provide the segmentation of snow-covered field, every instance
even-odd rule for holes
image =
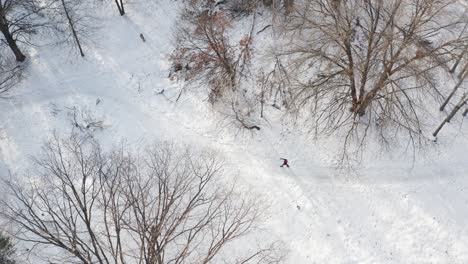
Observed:
[[[71,120],[75,111],[79,122],[81,114],[104,121],[104,130],[95,132],[96,137],[107,145],[126,139],[130,143],[142,144],[159,138],[215,149],[220,152],[228,162],[228,167],[258,195],[265,198],[271,206],[270,215],[265,227],[273,238],[285,240],[289,252],[286,263],[468,263],[468,128],[466,124],[459,126],[453,123],[435,145],[429,148],[425,156],[413,161],[411,154],[398,156],[384,153],[376,160],[363,162],[355,172],[336,171],[335,167],[333,141],[329,139],[316,140],[299,129],[281,125],[277,122],[263,125],[261,131],[253,133],[228,129],[222,116],[211,109],[208,103],[201,103],[202,94],[185,93],[175,104],[179,84],[168,80],[169,66],[168,55],[172,50],[172,26],[178,10],[172,2],[138,1],[128,4],[128,14],[121,18],[110,4],[99,11],[101,27],[96,33],[95,43],[85,49],[86,58],[82,59],[67,47],[47,46],[29,49],[24,82],[14,91],[12,99],[0,102],[0,115],[2,135],[0,142],[0,173],[7,176],[8,172],[19,173],[27,168],[29,157],[37,152],[44,141],[55,131],[60,134],[68,133],[72,128]],[[291,169],[279,168],[281,157],[289,158]],[[146,42],[140,40],[139,33],[145,34]]]

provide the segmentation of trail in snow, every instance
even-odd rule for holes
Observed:
[[[142,16],[137,16],[144,8],[133,2],[132,7],[139,10],[134,12],[129,8],[130,17],[122,19],[108,14],[104,23],[102,48],[87,49],[89,56],[85,59],[64,66],[63,58],[55,56],[56,50],[49,48],[41,48],[30,62],[28,76],[21,88],[16,99],[0,106],[0,113],[8,139],[0,143],[3,169],[21,170],[27,163],[27,155],[36,153],[44,138],[54,130],[64,133],[71,127],[66,115],[67,107],[78,106],[104,117],[109,127],[95,135],[107,145],[126,137],[130,143],[142,143],[157,139],[171,139],[185,143],[212,148],[222,153],[228,164],[228,168],[271,204],[271,216],[266,225],[272,236],[284,239],[290,248],[288,263],[454,263],[468,263],[468,196],[467,161],[462,157],[452,160],[455,154],[427,164],[418,163],[410,171],[408,163],[386,163],[381,166],[365,168],[361,177],[347,177],[335,172],[332,162],[324,162],[325,146],[309,145],[309,137],[296,130],[283,137],[282,128],[265,126],[255,135],[245,134],[235,135],[214,127],[219,126],[219,116],[196,96],[184,95],[176,105],[154,92],[165,88],[169,93],[176,88],[166,77],[168,67],[165,57],[170,50],[169,36],[175,12],[168,1]],[[281,156],[289,160],[291,168],[279,168]],[[465,140],[461,137],[456,153],[463,153]],[[143,32],[147,41],[143,43],[137,36]],[[98,105],[94,104],[97,98],[103,101]]]

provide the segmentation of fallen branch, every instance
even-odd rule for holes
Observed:
[[[238,112],[235,110],[234,103],[231,104],[232,108],[233,112],[234,112],[236,121],[238,121],[244,129],[245,128],[250,130],[257,129],[255,130],[260,130],[260,127],[256,125],[250,125],[246,123],[244,119],[240,117]]]
[[[256,33],[257,34],[261,33],[262,32],[268,28],[272,26],[271,24],[266,26],[265,27]]]

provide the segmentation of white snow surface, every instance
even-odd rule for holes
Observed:
[[[100,28],[96,34],[95,44],[85,47],[86,58],[82,59],[67,47],[47,46],[28,49],[25,78],[9,100],[0,102],[0,115],[2,135],[0,142],[0,172],[5,176],[10,172],[19,173],[28,168],[30,155],[36,154],[45,140],[54,132],[65,134],[71,130],[70,114],[74,106],[80,112],[88,113],[105,122],[105,129],[94,133],[106,146],[125,139],[130,143],[142,144],[161,139],[215,149],[227,160],[229,169],[251,188],[255,194],[267,200],[271,207],[265,226],[272,238],[285,240],[289,253],[285,263],[297,264],[305,263],[468,263],[468,141],[466,124],[448,123],[437,143],[430,147],[426,154],[413,162],[411,154],[384,153],[373,160],[364,160],[357,172],[344,172],[335,170],[335,156],[332,139],[315,139],[300,129],[283,125],[278,121],[262,124],[262,130],[253,133],[231,129],[222,115],[213,110],[204,99],[204,93],[184,93],[178,103],[174,102],[181,84],[170,81],[168,77],[173,23],[177,15],[176,3],[170,1],[138,1],[127,5],[127,16],[121,17],[111,4],[100,10]],[[279,168],[281,157],[289,158],[291,169]],[[139,33],[145,34],[146,42],[141,41]],[[164,88],[164,95],[158,94]]]

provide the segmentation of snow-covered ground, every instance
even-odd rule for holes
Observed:
[[[101,27],[96,34],[95,44],[85,49],[86,57],[82,59],[65,47],[48,46],[29,49],[24,82],[15,90],[13,99],[0,102],[0,117],[3,138],[0,142],[0,173],[6,175],[8,171],[18,173],[27,168],[29,156],[37,153],[44,140],[55,131],[60,134],[71,131],[72,114],[76,111],[78,122],[82,114],[104,121],[104,129],[94,133],[107,146],[124,138],[130,143],[144,144],[155,139],[166,139],[214,149],[220,152],[228,162],[228,167],[271,205],[270,216],[265,226],[273,238],[285,240],[289,250],[288,263],[468,263],[468,157],[468,130],[466,124],[447,126],[447,137],[439,138],[437,145],[430,147],[425,156],[414,162],[410,154],[397,157],[384,154],[372,161],[364,161],[356,172],[336,171],[331,139],[316,140],[299,129],[283,127],[277,123],[263,124],[261,131],[255,133],[226,129],[227,122],[206,103],[199,101],[204,95],[187,93],[175,104],[179,84],[171,82],[167,77],[170,65],[167,55],[171,52],[172,26],[178,10],[172,2],[141,1],[128,4],[128,14],[121,18],[111,5],[99,10]],[[281,157],[289,158],[291,169],[279,168]],[[145,34],[146,42],[140,40],[139,33]]]

